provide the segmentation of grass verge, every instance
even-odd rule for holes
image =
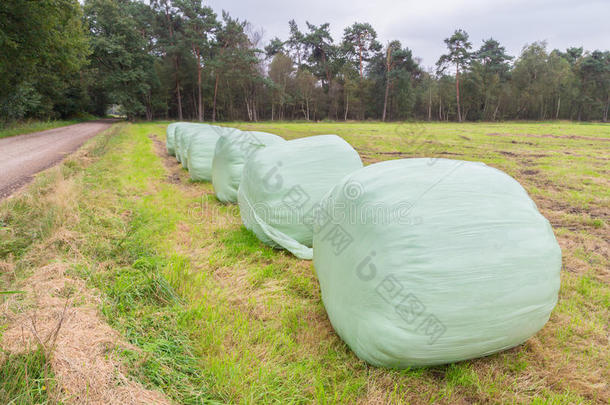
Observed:
[[[0,125],[0,139],[2,138],[36,132],[65,126],[96,119],[96,117],[85,117],[81,118],[68,120],[54,120],[46,121],[30,120],[13,123],[3,126]]]

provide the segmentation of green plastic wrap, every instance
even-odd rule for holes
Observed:
[[[215,193],[218,199],[223,202],[236,202],[238,189],[241,179],[244,164],[248,157],[257,150],[264,147],[281,142],[286,142],[283,138],[269,133],[250,131],[236,131],[220,138],[217,143],[214,154],[212,169],[212,181]]]
[[[389,161],[368,166],[347,176],[328,193],[317,208],[314,224],[314,264],[321,288],[322,299],[334,329],[358,357],[373,365],[395,368],[443,364],[484,356],[516,346],[528,339],[545,325],[557,301],[560,284],[561,252],[550,225],[518,182],[503,172],[480,163],[439,159],[408,159]]]
[[[186,124],[187,123],[179,122],[173,122],[175,123],[171,123],[167,126],[166,135],[166,146],[168,154],[176,156],[175,143],[175,131],[178,126]]]
[[[187,122],[176,126],[174,129],[174,149],[177,161],[182,163],[183,145],[182,141],[182,137],[186,135],[189,131],[189,128],[193,126],[193,124]]]
[[[183,168],[188,169],[188,147],[193,136],[209,127],[209,124],[197,123],[181,123],[180,125],[176,126],[174,138],[176,157],[178,161],[182,164]]]
[[[185,136],[183,140],[184,146],[183,162],[186,161],[186,166],[189,172],[190,178],[195,181],[212,181],[212,164],[217,141],[226,134],[241,132],[233,128],[224,128],[216,126],[208,125],[204,127],[196,128],[190,136]]]
[[[178,162],[181,162],[181,159],[179,147],[179,138],[181,137],[182,131],[179,130],[180,126],[176,126],[174,130],[174,137],[173,141],[174,145],[174,154]]]
[[[175,156],[177,161],[181,163],[181,151],[180,144],[181,146],[180,140],[185,130],[192,124],[188,123],[182,123],[180,124],[175,126],[174,131],[174,135],[173,140]]]
[[[188,166],[189,148],[192,142],[193,138],[206,131],[210,129],[210,125],[204,124],[190,124],[187,126],[179,126],[177,129],[178,136],[177,141],[177,147],[179,154],[182,167],[188,170]]]
[[[252,230],[261,241],[272,246],[284,248],[301,259],[312,259],[311,247],[313,234],[312,228],[307,219],[313,206],[340,180],[346,175],[363,167],[358,153],[346,142],[336,135],[321,135],[292,140],[271,145],[254,152],[244,165],[242,178],[238,191],[238,202],[243,223],[247,229]]]

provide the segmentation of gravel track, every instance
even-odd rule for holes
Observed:
[[[31,180],[36,173],[55,165],[62,161],[66,156],[75,151],[87,140],[111,126],[116,121],[110,120],[100,120],[91,122],[81,123],[23,135],[19,135],[0,139],[0,199],[6,198]]]

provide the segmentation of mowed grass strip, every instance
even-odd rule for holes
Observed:
[[[500,354],[456,364],[424,369],[388,370],[371,367],[357,359],[333,331],[324,310],[312,264],[265,246],[241,226],[238,208],[216,202],[210,183],[195,183],[163,150],[165,124],[131,124],[106,143],[96,163],[86,166],[74,162],[65,169],[79,171],[78,219],[69,228],[75,235],[72,247],[55,248],[54,254],[72,262],[73,275],[85,279],[103,292],[102,314],[139,350],[119,352],[132,375],[149,387],[157,387],[179,403],[199,403],[213,401],[236,403],[269,402],[365,403],[486,402],[592,403],[608,401],[608,368],[607,321],[609,314],[608,247],[604,240],[608,230],[608,150],[609,127],[599,124],[540,123],[494,124],[267,123],[255,124],[234,123],[229,125],[271,132],[290,138],[336,132],[357,148],[367,163],[402,157],[429,156],[479,160],[504,170],[519,179],[554,225],[565,256],[560,301],[546,327],[522,346]],[[33,223],[4,216],[3,221],[11,236],[1,247],[4,259],[27,272],[34,264],[28,257],[28,230],[54,227],[43,214]],[[47,237],[48,232],[33,232],[38,237]],[[45,208],[61,211],[61,206]]]

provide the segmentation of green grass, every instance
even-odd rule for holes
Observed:
[[[9,354],[0,365],[0,403],[5,404],[45,404],[50,401],[49,392],[53,392],[56,387],[56,380],[49,366],[48,359],[41,347],[35,348],[35,350],[21,354]]]
[[[608,373],[607,326],[610,308],[607,245],[609,192],[608,141],[588,138],[610,138],[609,125],[558,122],[524,123],[487,124],[295,123],[226,124],[280,134],[288,138],[335,132],[350,142],[368,163],[402,157],[431,156],[483,161],[508,172],[521,182],[553,224],[565,258],[559,302],[547,326],[522,346],[485,358],[426,369],[388,370],[371,367],[360,361],[334,333],[323,308],[312,264],[265,246],[241,226],[238,209],[216,202],[209,183],[192,183],[177,165],[166,167],[149,135],[164,141],[165,124],[127,125],[92,149],[95,161],[68,160],[57,175],[71,179],[76,190],[73,200],[50,198],[58,187],[52,177],[41,176],[32,188],[33,196],[13,199],[0,205],[0,259],[13,263],[18,277],[24,277],[51,259],[72,262],[71,276],[81,278],[102,292],[101,311],[107,321],[140,350],[123,350],[118,353],[133,378],[181,403],[223,402],[228,403],[316,403],[527,402],[541,403],[608,402]],[[80,235],[68,244],[54,243],[43,257],[33,253],[37,241],[48,239],[60,225]],[[168,181],[167,175],[180,172],[180,184]]]

